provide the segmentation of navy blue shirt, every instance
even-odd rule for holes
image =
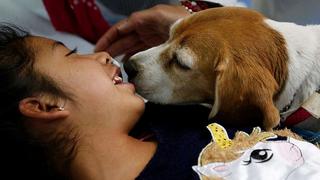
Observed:
[[[193,179],[199,179],[197,174],[192,170],[192,166],[197,164],[198,157],[202,149],[210,142],[211,138],[210,134],[206,127],[209,123],[208,116],[210,109],[200,106],[195,105],[181,106],[164,106],[147,103],[146,107],[146,111],[136,128],[133,134],[140,131],[148,130],[154,133],[155,140],[158,142],[158,147],[153,157],[146,166],[145,168],[136,179],[141,180],[148,180],[150,179],[155,180],[159,179],[164,180],[177,179],[181,180],[186,179],[190,180]]]

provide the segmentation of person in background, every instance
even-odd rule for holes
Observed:
[[[138,1],[121,0],[117,1],[105,0],[43,0],[43,3],[52,23],[56,30],[61,31],[67,32],[78,35],[84,38],[90,42],[95,43],[100,36],[106,31],[108,30],[110,26],[129,15],[137,11],[145,9],[150,8],[158,4],[177,4],[179,0],[136,0]]]
[[[95,51],[100,51],[107,50],[111,55],[115,56],[125,54],[131,55],[137,52],[157,45],[163,42],[167,39],[170,25],[178,19],[190,15],[185,12],[183,8],[176,6],[161,5],[145,10],[139,11],[134,13],[126,19],[113,26],[107,31],[101,37],[96,44]],[[305,25],[308,24],[320,24],[320,11],[318,11],[318,7],[320,7],[320,1],[316,0],[311,0],[307,2],[299,0],[247,0],[243,1],[231,0],[205,0],[203,1],[192,1],[198,3],[196,2],[217,3],[224,6],[246,6],[249,8],[255,9],[263,13],[267,17],[275,20],[287,22],[292,22]],[[157,35],[160,37],[155,37]]]
[[[137,52],[160,44],[167,40],[169,35],[169,31],[170,25],[178,19],[190,15],[190,13],[182,6],[162,5],[158,5],[149,9],[133,13],[130,17],[119,22],[113,26],[100,38],[96,44],[95,52],[104,51],[108,51],[113,57],[125,54],[129,56]]]
[[[213,7],[221,7],[221,3],[225,5],[236,5],[238,4],[236,0],[227,0],[214,2],[197,0],[195,1],[184,0],[180,1],[181,5],[178,5],[179,1],[175,0],[152,0],[144,1],[141,3],[134,1],[126,1],[124,0],[118,1],[98,0],[100,1],[90,0],[43,0],[44,6],[50,18],[52,24],[56,30],[76,34],[95,44],[106,31],[114,31],[109,28],[112,26],[116,27],[126,21],[126,17],[136,23],[136,19],[143,17],[138,21],[142,23],[147,22],[147,24],[142,24],[142,27],[147,26],[145,32],[151,35],[147,35],[141,38],[143,42],[137,44],[137,39],[141,34],[134,35],[132,29],[126,35],[126,42],[132,43],[127,45],[130,51],[132,47],[134,47],[139,50],[145,49],[145,46],[150,47],[158,44],[164,41],[167,37],[168,29],[172,22],[187,15],[192,11],[197,11]],[[160,34],[160,37],[150,39],[150,36],[156,36]],[[110,53],[113,57],[113,50],[118,47],[114,47]],[[140,33],[139,30],[134,33]],[[149,40],[144,40],[145,37]],[[99,51],[99,45],[97,49]]]
[[[160,4],[148,9],[135,12],[125,19],[112,26],[103,36],[101,36],[96,44],[95,50],[96,52],[106,50],[113,56],[125,54],[129,56],[135,53],[160,44],[168,39],[170,26],[177,20],[191,14],[205,9],[226,6],[245,6],[244,4],[235,0],[212,0],[198,1],[180,0],[181,5],[174,5]]]

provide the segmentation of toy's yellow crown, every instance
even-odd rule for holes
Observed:
[[[213,124],[209,124],[207,127],[211,134],[212,138],[213,141],[218,144],[218,146],[222,148],[223,149],[225,149],[231,146],[232,146],[232,141],[229,137],[225,129],[220,125],[216,123],[211,123]]]
[[[233,144],[233,142],[229,137],[224,127],[216,123],[211,123],[213,124],[209,124],[207,127],[211,134],[212,138],[212,139],[220,148],[225,149],[231,147]],[[261,132],[261,128],[257,127],[252,130],[251,135],[259,135],[257,141],[263,141],[271,137],[274,137],[275,135],[274,133],[270,132]],[[247,133],[240,131],[239,133],[242,135],[249,136]]]

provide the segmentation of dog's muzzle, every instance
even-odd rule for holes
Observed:
[[[124,63],[124,69],[128,76],[128,79],[129,81],[135,78],[135,77],[138,73],[138,71],[135,66],[133,60],[128,60],[128,61]]]

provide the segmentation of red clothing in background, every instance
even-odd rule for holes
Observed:
[[[93,43],[94,43],[108,30],[110,26],[103,17],[99,9],[94,0],[43,0],[44,5],[49,15],[51,21],[56,30],[76,34]]]

